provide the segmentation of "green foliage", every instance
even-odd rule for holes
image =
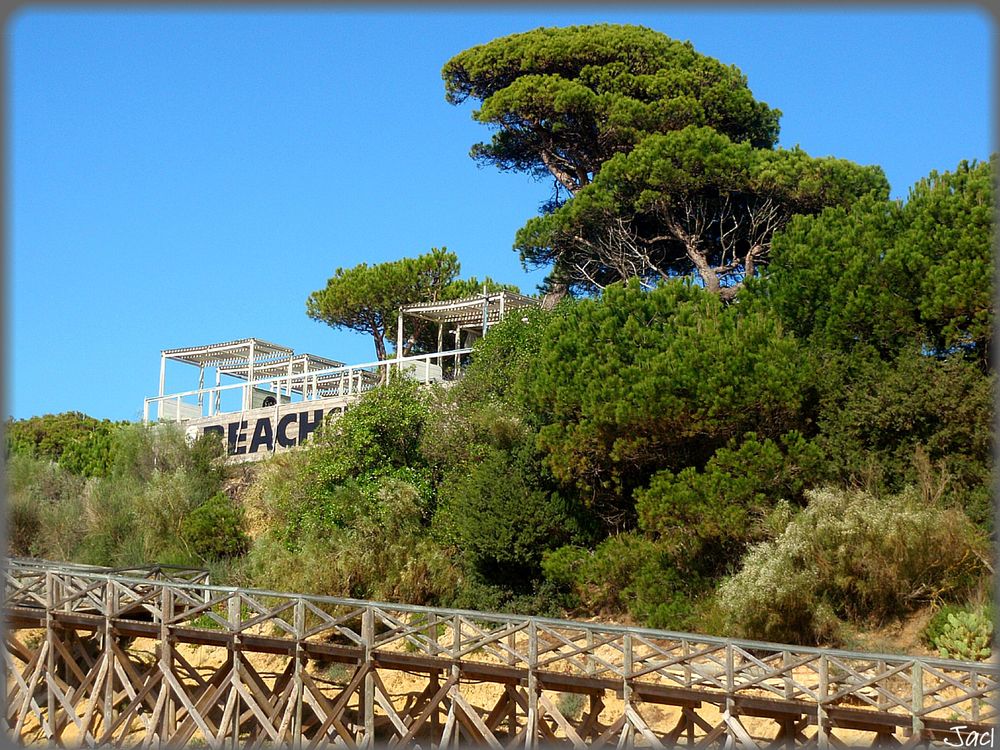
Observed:
[[[545,330],[553,319],[564,313],[569,299],[554,310],[545,310],[539,307],[532,307],[507,316],[504,320],[489,329],[488,335],[475,342],[472,362],[459,384],[460,392],[466,398],[479,400],[498,399],[508,403],[515,401],[521,374],[527,370],[540,351]]]
[[[742,316],[736,308],[724,308],[718,298],[699,288],[672,281],[646,293],[636,284],[610,287],[600,300],[580,300],[546,328],[538,361],[526,375],[526,405],[540,426],[539,445],[546,453],[546,462],[556,479],[578,487],[591,505],[611,504],[605,511],[621,511],[635,487],[644,485],[654,472],[700,465],[732,438],[753,430],[762,438],[775,437],[796,427],[810,377],[795,341],[783,335],[774,318],[758,312]]]
[[[912,187],[906,204],[907,228],[892,251],[898,258],[897,262],[919,283],[917,295],[918,318],[926,331],[928,342],[938,351],[965,350],[976,356],[983,365],[987,365],[992,340],[994,291],[990,282],[994,276],[994,255],[995,157],[988,162],[961,162],[955,171],[940,174],[935,171]]]
[[[576,693],[560,693],[557,702],[557,709],[568,719],[575,720],[580,717],[586,705],[586,696]]]
[[[460,574],[452,591],[442,595],[439,603],[443,606],[486,612],[501,612],[544,617],[561,617],[572,601],[563,588],[545,580],[533,579],[505,584],[486,581],[474,569]]]
[[[846,483],[862,484],[878,491],[898,492],[906,484],[920,484],[945,503],[962,506],[971,519],[986,529],[992,528],[993,513],[992,494],[994,389],[995,375],[984,375],[976,364],[956,358],[938,360],[907,349],[889,362],[858,348],[850,354],[817,352],[819,385],[822,395],[818,418],[819,434],[816,440],[828,457],[830,478]]]
[[[767,282],[759,285],[756,293],[768,301],[791,331],[817,345],[846,350],[863,343],[873,347],[889,359],[905,347],[919,347],[939,354],[965,352],[985,367],[988,363],[993,311],[990,280],[993,276],[993,163],[962,162],[954,173],[934,173],[914,186],[905,205],[872,196],[849,207],[831,207],[817,216],[797,217],[775,238]]]
[[[943,658],[967,661],[987,660],[991,655],[991,645],[993,633],[993,624],[985,613],[972,611],[957,611],[946,614],[946,621],[932,641],[932,645],[938,649],[939,655]]]
[[[780,500],[800,502],[804,490],[819,478],[823,465],[823,456],[816,445],[806,440],[797,431],[781,436],[779,443],[769,439],[760,440],[751,432],[740,441],[735,439],[715,453],[701,471],[690,466],[676,473],[666,470],[654,475],[648,487],[636,491],[635,497],[640,529],[673,550],[676,560],[697,561],[701,571],[726,564],[750,542],[759,541],[769,533],[765,521]]]
[[[309,450],[272,457],[261,470],[257,490],[248,500],[248,524],[260,528],[249,555],[248,571],[255,585],[310,593],[426,603],[434,602],[455,589],[459,573],[455,564],[428,532],[433,496],[429,473],[419,449],[422,430],[428,414],[426,395],[410,381],[396,379],[367,394],[340,417],[325,424]]]
[[[8,458],[8,491],[18,524],[11,552],[53,559],[117,566],[155,562],[193,564],[199,560],[189,549],[181,531],[185,520],[206,500],[221,490],[222,468],[212,457],[219,449],[208,440],[189,446],[175,424],[154,426],[122,425],[115,428],[110,454],[113,458],[108,476],[84,478],[47,461],[15,455]]]
[[[312,455],[323,479],[334,483],[391,469],[413,466],[420,463],[419,438],[429,412],[425,395],[415,382],[402,378],[394,378],[391,382],[366,394],[343,415],[325,423],[316,438]]]
[[[238,556],[246,553],[250,541],[243,529],[243,511],[224,493],[218,493],[183,517],[181,528],[182,539],[189,544],[196,555],[203,559],[214,559]]]
[[[957,604],[944,604],[936,609],[933,615],[922,633],[922,638],[926,644],[933,646],[936,640],[940,637],[948,623],[949,615],[967,611],[965,607]]]
[[[420,452],[420,438],[428,412],[425,393],[410,381],[395,378],[389,383],[367,394],[343,415],[328,422],[321,428],[308,451],[276,456],[267,462],[258,479],[256,493],[248,500],[251,522],[269,529],[273,537],[293,552],[298,552],[309,539],[342,530],[350,531],[365,519],[378,519],[384,508],[380,497],[386,485],[396,482],[404,483],[416,492],[422,517],[429,516],[432,493],[429,476]]]
[[[472,117],[496,130],[491,142],[474,145],[471,156],[502,170],[515,170],[537,175],[553,174],[571,192],[583,186],[613,154],[629,150],[646,135],[681,129],[688,125],[709,125],[739,141],[748,141],[758,147],[770,147],[777,141],[779,112],[754,99],[740,70],[697,53],[690,43],[679,42],[645,27],[604,25],[544,28],[500,38],[460,53],[446,63],[442,72],[448,101],[456,105],[471,98],[482,104]]]
[[[54,461],[70,472],[84,476],[105,476],[109,473],[112,460],[111,452],[114,432],[125,423],[114,423],[108,420],[98,420],[78,412],[67,412],[62,414],[38,416],[23,420],[8,419],[5,425],[6,441],[6,456],[25,455]]]
[[[362,263],[350,269],[338,268],[323,289],[313,292],[307,300],[307,314],[312,318],[337,328],[344,328],[372,335],[378,360],[386,359],[385,339],[395,324],[399,307],[408,303],[438,299],[442,291],[458,274],[460,267],[456,256],[445,249],[432,248],[429,254],[371,266]]]
[[[456,546],[489,581],[500,582],[529,580],[537,576],[542,552],[572,539],[576,524],[572,506],[561,497],[541,486],[536,478],[541,474],[536,461],[523,450],[512,455],[492,448],[468,466],[448,473],[441,484],[439,505],[434,518],[435,529],[442,539]]]
[[[582,608],[592,613],[610,613],[625,610],[642,623],[652,627],[672,629],[682,629],[690,624],[694,597],[702,591],[705,581],[696,573],[678,571],[669,550],[641,535],[630,532],[607,537],[592,551],[580,547],[565,546],[544,555],[542,566],[546,579],[552,583],[571,590]]]
[[[59,560],[70,560],[80,540],[79,524],[82,513],[82,496],[87,483],[85,479],[60,467],[49,460],[15,454],[8,457],[6,464],[8,523],[8,550],[10,555],[31,556]]]
[[[735,142],[711,128],[691,126],[679,131],[649,136],[629,152],[609,158],[595,178],[558,209],[529,221],[518,233],[514,244],[526,264],[555,263],[557,275],[582,289],[593,290],[632,276],[648,280],[697,274],[705,288],[728,299],[733,296],[744,278],[752,277],[756,266],[766,261],[772,235],[794,214],[815,213],[829,205],[845,205],[870,192],[885,200],[889,185],[879,167],[862,167],[842,159],[811,157],[799,149],[779,150],[758,149],[745,142]]]
[[[724,613],[729,634],[766,640],[800,643],[837,643],[842,621],[862,625],[876,625],[913,610],[923,602],[944,596],[955,597],[969,591],[984,571],[987,542],[961,511],[929,505],[914,491],[883,497],[859,491],[808,491],[808,507],[794,516],[778,539],[754,546],[743,560],[741,570],[718,588],[718,603]]]
[[[348,596],[425,604],[437,602],[456,588],[458,577],[456,566],[426,532],[425,523],[426,508],[419,488],[398,479],[385,478],[379,482],[374,505],[359,508],[350,523],[342,526],[314,527],[300,529],[294,546],[286,545],[279,528],[258,536],[249,554],[251,575],[256,586],[334,596]]]

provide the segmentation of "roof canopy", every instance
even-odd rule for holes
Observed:
[[[253,374],[255,379],[262,379],[270,377],[281,377],[291,375],[296,375],[344,366],[344,363],[315,355],[306,353],[281,358],[254,365]],[[244,362],[239,364],[219,367],[220,373],[238,378],[249,379],[249,363]]]
[[[495,324],[505,315],[515,309],[539,306],[539,299],[508,291],[500,291],[481,295],[440,302],[410,304],[400,308],[401,314],[441,323],[456,323],[460,325],[482,325],[485,311],[487,325]]]
[[[201,346],[170,349],[161,351],[161,355],[165,358],[204,367],[212,366],[222,368],[237,367],[249,364],[252,351],[255,373],[261,365],[280,359],[286,359],[293,355],[293,349],[254,338],[247,338],[239,340]]]

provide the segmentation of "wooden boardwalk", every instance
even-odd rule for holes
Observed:
[[[6,562],[4,594],[7,731],[19,741],[65,745],[160,746],[192,743],[218,747],[451,747],[469,744],[525,748],[563,744],[578,747],[768,747],[955,744],[976,732],[990,732],[996,720],[997,666],[986,664],[826,650],[580,622],[431,608],[211,586],[200,572],[157,566],[124,571],[15,559]]]

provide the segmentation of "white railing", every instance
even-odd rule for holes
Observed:
[[[161,420],[168,411],[174,421],[242,411],[242,409],[222,409],[222,395],[229,393],[239,395],[242,404],[251,403],[250,395],[254,389],[266,390],[274,394],[278,404],[300,401],[307,402],[323,398],[356,396],[369,391],[388,380],[393,371],[425,384],[442,380],[444,376],[442,364],[447,360],[453,361],[452,379],[460,374],[462,357],[473,352],[471,347],[334,367],[289,375],[272,376],[247,382],[211,386],[143,399],[143,422],[149,422],[152,404],[157,406],[157,415]],[[198,399],[196,404],[184,399]]]

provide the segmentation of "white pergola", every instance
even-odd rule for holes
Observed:
[[[252,370],[249,363],[220,367],[219,373],[250,381],[254,379],[288,377],[287,393],[305,393],[306,378],[296,377],[323,370],[343,367],[345,363],[306,353],[294,355],[257,364]]]
[[[403,306],[399,309],[397,324],[397,358],[402,357],[403,348],[402,343],[404,318],[408,316],[438,323],[437,352],[444,352],[443,345],[444,328],[446,324],[455,324],[455,349],[461,348],[461,335],[463,331],[477,334],[476,338],[485,335],[491,325],[498,323],[509,313],[519,309],[540,306],[540,301],[536,298],[508,291],[497,291],[449,301],[417,303]]]
[[[159,393],[161,399],[165,394],[165,375],[167,359],[193,365],[199,368],[199,391],[204,388],[204,372],[207,367],[216,367],[216,386],[220,385],[221,374],[229,374],[244,378],[249,382],[262,376],[261,370],[271,367],[280,362],[290,360],[294,354],[293,349],[255,338],[248,338],[238,340],[200,346],[161,350]],[[243,409],[249,408],[251,399],[250,388],[243,393]],[[199,393],[199,405],[203,404],[203,394]]]

